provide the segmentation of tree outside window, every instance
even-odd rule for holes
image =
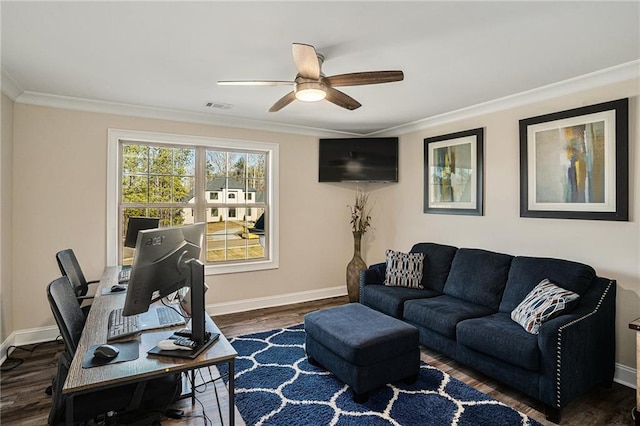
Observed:
[[[120,192],[120,228],[125,236],[128,218],[134,216],[159,217],[161,227],[182,225],[199,222],[207,222],[207,233],[203,259],[210,264],[243,261],[265,260],[265,249],[260,243],[258,234],[252,232],[253,223],[268,209],[266,188],[267,170],[267,156],[266,152],[215,150],[204,147],[188,147],[140,143],[128,141],[120,144],[121,183]],[[133,250],[123,247],[121,241],[120,250],[122,263],[132,263]],[[198,168],[197,164],[204,164],[203,168]],[[233,208],[226,204],[232,202]]]

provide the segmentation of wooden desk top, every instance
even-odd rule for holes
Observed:
[[[172,372],[181,372],[228,361],[236,357],[237,353],[209,316],[205,316],[210,322],[207,327],[211,327],[221,335],[217,341],[194,360],[180,358],[153,356],[148,356],[147,351],[155,346],[158,341],[168,338],[178,327],[145,331],[135,339],[140,342],[139,359],[85,369],[81,366],[89,347],[107,342],[108,315],[111,311],[124,306],[126,292],[113,293],[101,295],[102,288],[109,288],[118,281],[118,274],[121,267],[106,267],[97,290],[75,355],[69,370],[68,376],[63,388],[64,394],[81,392],[93,389],[113,386],[127,382],[134,382],[158,376]]]

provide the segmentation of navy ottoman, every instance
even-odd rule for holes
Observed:
[[[383,385],[404,379],[409,382],[415,381],[420,366],[419,336],[416,328],[402,321],[378,312],[358,303],[353,303],[309,313],[305,315],[304,321],[306,340],[306,352],[310,363],[323,366],[351,388],[356,402],[366,402],[368,392]]]

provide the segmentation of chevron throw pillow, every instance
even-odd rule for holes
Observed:
[[[422,289],[421,281],[423,275],[424,253],[404,253],[391,250],[386,250],[386,268],[384,285],[389,286],[399,286]]]
[[[538,334],[540,326],[545,322],[555,317],[573,305],[572,302],[576,302],[580,296],[573,292],[560,287],[545,278],[535,287],[531,291],[525,298],[511,313],[511,319],[518,323],[528,332],[532,334]]]

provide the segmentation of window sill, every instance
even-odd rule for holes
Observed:
[[[228,264],[220,265],[209,265],[205,266],[205,276],[215,275],[230,274],[235,273],[252,272],[265,270],[278,269],[279,265],[277,261],[271,260],[266,261]]]

